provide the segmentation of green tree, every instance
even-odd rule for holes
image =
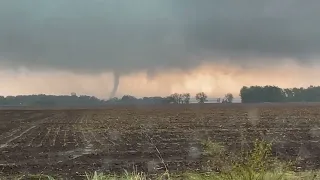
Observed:
[[[171,102],[175,104],[180,104],[181,95],[177,93],[173,93],[175,94],[171,94],[170,97]]]
[[[282,102],[286,100],[286,95],[285,91],[280,88],[276,86],[263,86],[265,87],[259,86],[255,86],[247,87],[245,86],[241,88],[240,92],[240,96],[243,103],[247,103],[266,102]]]

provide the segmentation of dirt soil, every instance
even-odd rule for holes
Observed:
[[[98,170],[106,172],[124,172],[124,169],[131,171],[135,165],[140,170],[151,173],[164,170],[163,159],[170,171],[184,171],[190,169],[201,169],[200,161],[203,150],[200,142],[209,138],[213,141],[223,143],[230,151],[239,151],[240,147],[245,147],[258,137],[274,143],[273,153],[281,158],[294,160],[298,158],[301,163],[302,168],[319,168],[320,152],[320,104],[300,104],[292,103],[290,104],[260,104],[244,105],[240,104],[228,105],[221,104],[148,106],[122,106],[91,109],[6,109],[0,110],[0,175],[31,174],[37,174],[42,173],[62,176],[79,177],[87,172]]]

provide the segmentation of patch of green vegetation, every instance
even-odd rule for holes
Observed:
[[[236,155],[239,157],[235,157],[235,154],[225,153],[224,147],[220,144],[209,141],[203,143],[204,150],[204,154],[211,166],[215,166],[219,165],[218,169],[221,171],[219,173],[215,172],[202,173],[188,173],[184,175],[186,177],[183,179],[198,180],[243,180],[301,180],[311,180],[320,179],[319,172],[309,172],[297,173],[293,171],[292,164],[291,162],[281,162],[276,158],[271,156],[271,150],[272,144],[265,141],[255,140],[253,149],[248,151],[242,152]],[[218,164],[215,162],[220,162],[223,161],[223,164]]]

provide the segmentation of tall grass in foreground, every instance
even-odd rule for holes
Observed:
[[[168,170],[164,173],[152,178],[143,172],[139,172],[135,169],[130,173],[126,171],[121,175],[111,175],[95,172],[91,174],[86,174],[84,180],[147,180],[151,179],[164,180],[164,179],[169,180],[181,179],[186,180],[320,180],[320,172],[296,172],[292,171],[290,163],[282,162],[271,156],[271,144],[264,141],[255,141],[253,149],[236,155],[232,154],[227,154],[223,146],[209,141],[203,143],[205,149],[204,154],[208,166],[212,169],[218,169],[219,172],[213,171],[209,169],[207,173],[190,172],[177,175],[178,174],[170,174]],[[40,176],[38,179],[42,179],[54,180],[54,178],[47,176]],[[36,176],[31,179],[36,179]]]
[[[114,175],[106,175],[102,173],[100,173],[94,172],[94,174],[90,176],[91,175],[86,174],[86,180],[115,180],[119,179],[130,180],[146,180],[147,178],[146,174],[142,173],[144,172],[138,173],[139,172],[128,173],[127,171],[123,174],[125,175],[119,176],[121,177]]]
[[[268,143],[265,141],[261,141],[255,140],[253,150],[242,152],[235,157],[234,154],[225,155],[225,151],[222,145],[214,143],[210,141],[204,143],[205,151],[209,162],[214,166],[219,169],[220,173],[210,172],[202,174],[198,173],[191,173],[185,174],[185,179],[196,180],[292,180],[313,180],[320,179],[319,172],[309,172],[297,173],[292,170],[292,162],[282,162],[275,158],[271,156],[271,150],[272,144]]]

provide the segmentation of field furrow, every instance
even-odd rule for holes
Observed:
[[[28,110],[0,110],[1,120],[0,131],[0,169],[4,169],[1,173],[9,175],[17,172],[40,173],[54,173],[75,175],[75,172],[82,173],[93,170],[102,170],[118,172],[130,168],[135,164],[139,169],[148,171],[150,164],[156,164],[154,169],[163,170],[159,154],[167,164],[171,171],[181,171],[189,169],[201,169],[201,156],[204,152],[203,143],[209,140],[220,145],[231,151],[237,151],[241,149],[251,147],[254,140],[258,138],[273,143],[273,154],[291,160],[302,159],[315,167],[320,166],[320,104],[306,107],[288,105],[266,106],[260,105],[256,107],[241,105],[208,105],[199,106],[190,106],[146,107],[121,106],[96,109]]]

